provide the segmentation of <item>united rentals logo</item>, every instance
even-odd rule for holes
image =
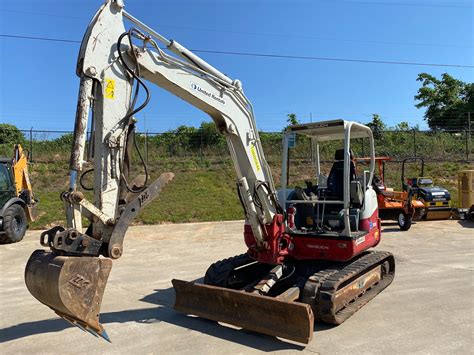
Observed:
[[[218,102],[223,105],[226,105],[226,101],[220,97],[219,97],[196,84],[192,82],[190,86],[191,88],[192,89]]]

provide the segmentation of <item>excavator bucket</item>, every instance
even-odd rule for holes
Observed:
[[[313,334],[314,317],[310,305],[297,302],[290,302],[275,298],[236,290],[200,284],[173,279],[172,283],[176,294],[174,309],[180,312],[193,315],[243,328],[248,330],[279,337],[302,343],[310,343]]]
[[[99,322],[100,307],[107,280],[112,267],[112,260],[95,257],[64,256],[42,250],[36,250],[30,257],[25,270],[25,283],[31,294],[41,302],[51,308],[63,319],[85,331],[110,341],[103,327]]]

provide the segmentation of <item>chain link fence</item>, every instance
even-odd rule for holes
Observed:
[[[470,162],[474,161],[472,152],[473,140],[469,130],[436,132],[415,130],[405,131],[390,130],[382,132],[375,140],[376,154],[380,156],[390,156],[394,160],[399,160],[413,156],[421,157],[428,161],[439,162],[466,161]],[[185,131],[160,133],[142,132],[136,134],[137,144],[147,162],[160,161],[172,162],[192,160],[198,162],[220,162],[229,161],[230,157],[225,137],[215,131],[207,129],[191,128]],[[29,151],[30,161],[42,163],[68,161],[73,138],[72,132],[64,131],[31,130],[21,131],[24,135],[23,147]],[[282,142],[282,132],[261,132],[260,136],[265,155],[270,165],[274,166],[281,164]],[[296,147],[290,151],[292,159],[311,160],[311,141],[303,136],[298,136]],[[332,161],[335,148],[342,148],[342,142],[324,142],[320,144],[320,154],[322,160]],[[358,157],[366,156],[369,151],[368,140],[356,139],[352,143],[352,147]],[[12,147],[0,143],[0,156],[9,157],[12,153]]]

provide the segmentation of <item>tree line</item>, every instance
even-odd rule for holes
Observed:
[[[422,84],[414,98],[416,102],[415,106],[419,109],[425,108],[424,119],[432,131],[455,130],[468,129],[471,112],[474,120],[474,83],[467,83],[457,79],[446,73],[442,74],[440,79],[427,73],[420,73],[416,80]],[[169,145],[176,144],[192,148],[214,146],[225,144],[225,139],[217,130],[213,122],[204,122],[198,127],[192,127],[183,125],[158,135],[149,136],[150,141],[157,144],[165,144]],[[0,127],[0,144],[8,144],[25,143],[25,138],[21,131],[14,125],[2,123]],[[381,139],[387,127],[380,115],[373,113],[371,121],[366,124],[372,129],[376,139]],[[72,134],[67,134],[48,142],[63,146],[72,142]],[[418,126],[410,127],[407,121],[401,121],[394,129],[400,131],[418,130]],[[261,139],[271,141],[281,139],[281,135],[274,133],[261,133]],[[287,117],[287,123],[291,125],[299,123],[295,113],[289,113]]]

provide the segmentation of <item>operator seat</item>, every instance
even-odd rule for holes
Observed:
[[[343,199],[344,169],[344,149],[338,149],[335,153],[335,160],[329,174],[327,181],[327,186],[326,197],[332,197],[337,198],[341,200]],[[353,152],[354,151],[350,150],[350,165],[349,181],[353,181],[357,179],[355,171],[355,165],[353,161]]]

